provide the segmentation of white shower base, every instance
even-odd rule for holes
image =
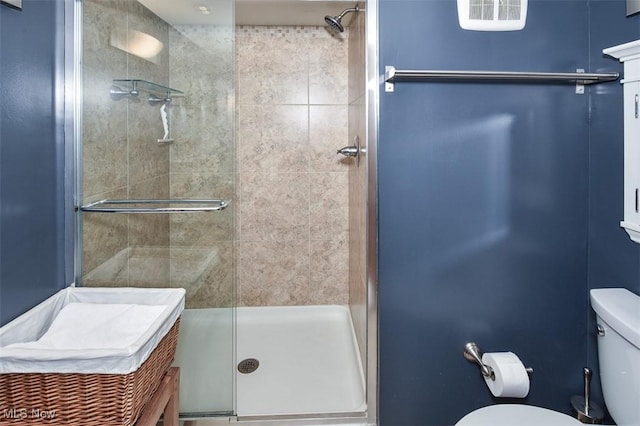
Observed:
[[[195,414],[199,413],[230,412],[233,407],[233,380],[236,386],[236,411],[238,418],[358,413],[366,411],[364,376],[349,310],[342,306],[298,306],[294,307],[237,307],[236,338],[236,356],[234,361],[231,328],[232,309],[189,309],[184,311],[175,363],[181,367],[180,412]],[[257,370],[248,374],[238,373],[236,365],[245,358],[257,358],[260,364]]]
[[[182,316],[174,365],[180,366],[180,376],[179,410],[181,414],[193,414],[232,413],[234,406],[234,383],[235,373],[232,367],[235,363],[233,341],[233,325],[234,313],[232,308],[210,308],[208,309],[184,309]]]
[[[248,374],[237,373],[237,416],[265,416],[363,412],[366,408],[363,374],[349,310],[342,306],[298,306],[294,307],[249,307],[237,308],[237,362],[247,358],[257,358],[261,364],[255,372]]]

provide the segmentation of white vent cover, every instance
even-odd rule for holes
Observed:
[[[459,21],[461,27],[466,30],[489,31],[510,31],[523,29],[525,25],[527,12],[527,0],[457,0],[457,5]]]

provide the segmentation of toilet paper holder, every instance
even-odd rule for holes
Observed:
[[[468,361],[473,362],[479,365],[483,376],[492,379],[490,380],[495,380],[495,374],[492,368],[482,362],[482,352],[477,344],[473,342],[469,342],[465,344],[464,351],[464,356]],[[528,374],[532,374],[534,369],[529,367],[525,369]]]

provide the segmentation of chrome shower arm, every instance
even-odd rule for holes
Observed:
[[[348,13],[361,11],[361,9],[357,6],[353,8],[348,8],[341,12],[337,17],[338,20],[340,20]]]

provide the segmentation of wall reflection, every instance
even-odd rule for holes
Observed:
[[[512,130],[515,119],[511,114],[498,114],[461,123],[439,134],[433,135],[434,144],[433,153],[440,161],[432,164],[436,169],[429,174],[439,179],[432,198],[440,204],[433,212],[434,222],[445,225],[448,232],[440,234],[443,238],[438,243],[439,250],[435,257],[429,258],[429,263],[442,266],[472,255],[476,252],[496,244],[507,237],[510,231],[510,182]]]

